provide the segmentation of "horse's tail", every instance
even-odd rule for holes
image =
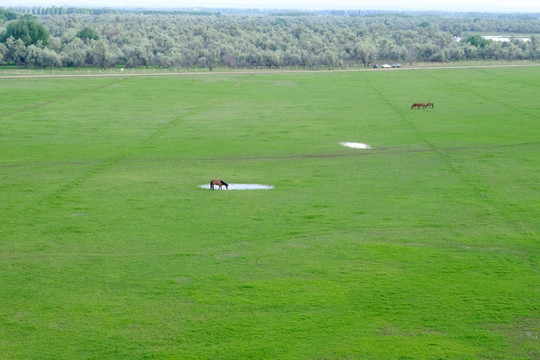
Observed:
[[[214,189],[213,184],[213,180],[211,180],[210,183],[210,189],[214,190],[212,189]]]

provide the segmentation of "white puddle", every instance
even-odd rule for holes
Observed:
[[[352,142],[341,142],[340,144],[347,147],[358,149],[372,149],[372,147],[370,145],[362,143]]]
[[[229,183],[228,188],[228,190],[263,190],[272,189],[275,187],[270,185],[256,184],[239,184]],[[206,189],[210,189],[210,185],[208,184],[203,184],[205,185],[200,185],[200,187]],[[222,190],[227,190],[223,185]],[[217,190],[219,188],[216,186],[213,187]]]

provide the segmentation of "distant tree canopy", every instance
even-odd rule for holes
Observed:
[[[0,22],[3,21],[7,21],[16,19],[19,16],[15,12],[0,8]]]
[[[44,26],[36,21],[32,16],[24,16],[22,19],[9,23],[4,34],[0,37],[0,41],[5,42],[7,38],[11,37],[17,40],[18,39],[22,40],[25,46],[41,44],[43,46],[49,45],[50,34]]]
[[[91,10],[52,7],[30,9],[33,16],[0,12],[0,64],[14,64],[22,66],[65,66],[76,67],[95,66],[104,67],[115,66],[204,67],[211,70],[221,66],[232,67],[267,67],[332,68],[350,66],[371,66],[376,63],[389,62],[446,62],[472,59],[531,60],[540,59],[540,15],[484,14],[436,14],[329,11],[324,13],[298,12],[282,13],[232,12],[142,12],[115,10]],[[511,41],[501,42],[487,40],[479,34],[510,34]],[[531,41],[522,41],[517,34],[527,34]]]
[[[94,29],[88,26],[86,27],[85,27],[76,34],[77,37],[81,39],[86,41],[89,40],[99,40],[100,37],[98,32]]]
[[[467,38],[466,42],[476,47],[484,48],[491,42],[480,35],[476,34],[468,37]]]

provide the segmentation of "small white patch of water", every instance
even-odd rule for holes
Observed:
[[[272,189],[275,187],[271,185],[255,184],[239,184],[229,183],[228,190],[265,190]],[[205,185],[200,185],[200,187],[206,189],[210,189],[210,185],[208,184],[203,184]],[[227,190],[223,185],[222,190]],[[217,190],[219,188],[216,186],[213,187]]]
[[[341,142],[340,144],[347,147],[358,149],[372,149],[372,147],[370,145],[362,143],[352,142]]]
[[[482,36],[482,38],[489,40],[491,40],[497,42],[510,42],[513,38],[519,40],[526,42],[530,42],[532,38],[528,37],[519,37],[499,36]]]

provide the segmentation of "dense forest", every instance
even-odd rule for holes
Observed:
[[[477,59],[504,60],[540,60],[540,15],[451,14],[358,12],[297,13],[293,12],[245,13],[210,11],[129,11],[49,8],[41,9],[0,9],[0,65],[14,65],[28,67],[76,67],[97,66],[102,68],[115,66],[204,67],[211,70],[218,66],[237,67],[263,67],[272,68],[294,66],[304,68],[335,68],[350,65],[370,66],[378,62],[444,62]],[[489,40],[481,36],[486,34],[507,34],[511,40],[505,42]]]

